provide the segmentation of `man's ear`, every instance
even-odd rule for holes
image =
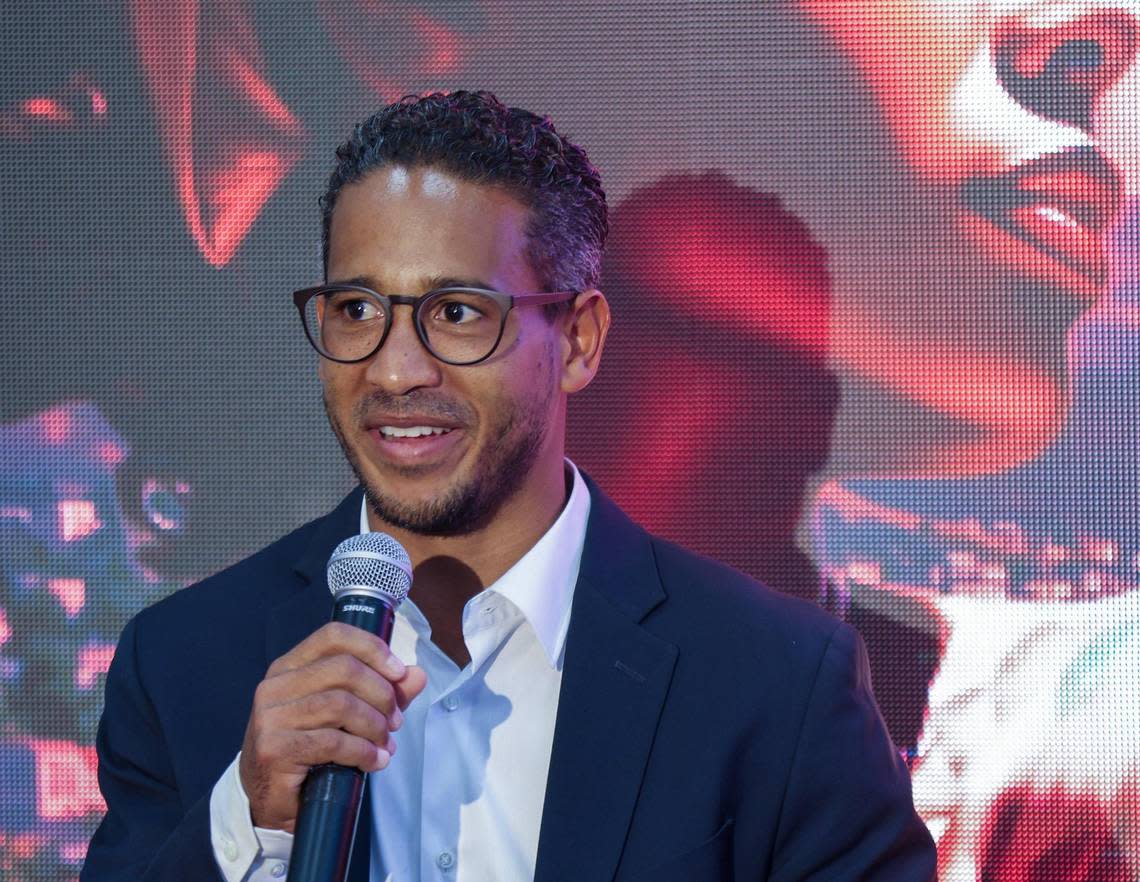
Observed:
[[[561,390],[566,393],[574,393],[586,387],[596,374],[611,321],[611,315],[608,303],[601,291],[591,288],[577,295],[569,312],[558,320],[562,333],[562,363]]]

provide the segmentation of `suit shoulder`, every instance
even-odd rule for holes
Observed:
[[[760,642],[771,648],[783,647],[787,652],[798,651],[817,657],[843,626],[841,622],[812,602],[778,592],[723,563],[690,551],[664,539],[652,536],[651,541],[661,582],[668,599],[661,609],[670,611],[671,616],[710,628],[730,639],[735,637],[754,645]]]

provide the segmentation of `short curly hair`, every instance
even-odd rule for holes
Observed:
[[[403,97],[357,125],[349,139],[336,150],[337,163],[320,202],[322,213],[322,265],[327,280],[330,222],[341,189],[383,166],[437,167],[465,180],[503,188],[529,209],[527,258],[545,290],[584,290],[598,286],[609,216],[599,174],[581,148],[557,133],[551,120],[517,108],[508,108],[488,91],[460,91]]]

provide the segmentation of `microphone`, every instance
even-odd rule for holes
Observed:
[[[330,763],[312,767],[301,789],[301,804],[295,827],[288,878],[293,882],[344,882],[351,855],[366,775],[361,770]],[[334,598],[333,621],[343,622],[366,630],[389,642],[396,610],[411,587],[412,565],[405,549],[391,537],[379,531],[353,535],[337,546],[328,562],[327,581]]]

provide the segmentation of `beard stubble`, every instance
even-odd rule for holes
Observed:
[[[547,357],[540,369],[544,377],[532,387],[532,394],[507,402],[485,434],[485,449],[480,451],[472,475],[458,482],[437,498],[418,504],[400,499],[378,483],[365,478],[358,453],[351,444],[325,393],[321,396],[330,425],[358,481],[363,487],[368,504],[383,521],[413,533],[436,536],[463,535],[477,531],[491,521],[504,503],[517,493],[533,469],[547,436],[546,405],[550,395],[550,361]],[[405,411],[454,415],[470,413],[468,408],[414,394],[400,396],[379,392],[360,402],[353,418],[359,426],[369,406],[391,413]]]

